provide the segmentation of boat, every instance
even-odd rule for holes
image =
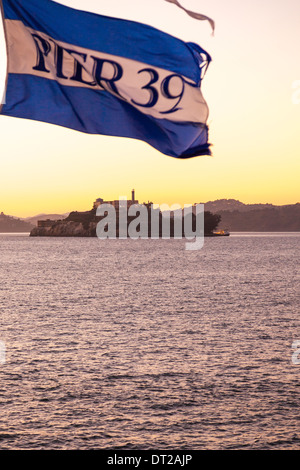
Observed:
[[[213,236],[230,236],[230,232],[226,229],[223,230],[218,231],[214,231],[213,233]]]

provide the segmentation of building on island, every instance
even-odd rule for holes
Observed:
[[[38,220],[37,223],[37,227],[42,228],[48,228],[53,226],[57,221],[58,220],[52,220],[49,219],[45,220]]]
[[[122,205],[123,203],[124,205],[125,201],[127,202],[127,208],[128,210],[130,206],[137,204],[139,204],[139,201],[135,199],[135,191],[133,188],[131,196],[131,200],[120,200],[109,201],[105,201],[101,198],[96,199],[96,200],[93,205],[93,209],[96,210],[97,210],[98,207],[103,204],[108,204],[112,206],[117,210],[119,210],[120,206],[120,201]]]

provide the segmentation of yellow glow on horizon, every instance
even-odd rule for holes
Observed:
[[[1,148],[0,187],[0,211],[22,217],[43,213],[62,213],[74,210],[89,210],[97,196],[108,200],[130,195],[131,189],[135,187],[137,199],[141,202],[150,200],[156,203],[190,203],[227,198],[238,199],[246,203],[294,204],[300,201],[299,187],[300,165],[300,105],[292,104],[293,82],[300,79],[300,60],[295,53],[300,37],[299,24],[300,0],[275,1],[271,0],[259,1],[217,0],[203,1],[200,6],[196,0],[181,0],[185,6],[214,18],[216,22],[215,38],[211,36],[209,25],[193,20],[176,7],[162,0],[130,0],[123,2],[112,0],[108,4],[102,0],[66,0],[59,3],[114,16],[127,17],[150,24],[185,40],[197,42],[212,55],[213,61],[203,82],[203,94],[210,108],[209,127],[214,157],[200,157],[188,160],[178,160],[162,155],[145,143],[129,139],[89,135],[47,124],[0,116]],[[2,85],[5,60],[4,47],[0,50]]]

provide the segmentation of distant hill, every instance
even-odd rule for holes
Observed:
[[[5,215],[2,211],[2,213],[0,213],[0,233],[14,233],[29,232],[33,229],[34,225],[23,220],[10,216]]]
[[[205,203],[205,209],[214,213],[221,211],[231,211],[248,212],[254,210],[259,210],[276,208],[283,207],[289,207],[287,206],[275,206],[271,204],[245,204],[237,200],[233,199],[219,199],[221,200],[211,201]]]
[[[40,214],[36,216],[24,218],[24,219],[19,218],[7,215],[2,212],[0,215],[0,233],[13,233],[30,232],[37,225],[37,221],[40,220],[50,219],[51,220],[60,220],[66,218],[70,213],[62,214]]]
[[[294,205],[280,206],[273,206],[270,208],[260,208],[240,211],[238,210],[221,210],[211,211],[221,216],[221,221],[219,225],[219,229],[227,229],[231,231],[270,232],[287,232],[300,231],[300,203]]]
[[[64,213],[66,214],[40,214],[32,217],[28,217],[24,219],[23,220],[35,226],[37,225],[37,221],[40,220],[47,220],[45,219],[54,220],[61,220],[66,218],[67,216],[68,218],[69,213]]]

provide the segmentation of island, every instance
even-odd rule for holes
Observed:
[[[103,205],[108,204],[115,208],[116,212],[116,237],[119,238],[120,217],[119,219],[120,200],[106,201],[99,197],[94,203],[92,209],[84,212],[73,211],[66,218],[58,220],[39,220],[36,227],[31,230],[30,235],[32,237],[97,237],[96,229],[99,222],[104,219],[105,215],[101,216],[97,215],[97,209]],[[208,237],[220,235],[221,233],[214,234],[221,220],[221,216],[217,214],[213,214],[209,211],[205,211],[204,216],[204,235]],[[170,213],[170,238],[174,238],[175,228],[175,219],[183,214],[178,210]],[[151,238],[151,212],[153,204],[149,202],[141,204],[147,208],[148,218],[148,237]],[[140,204],[135,198],[135,193],[133,189],[131,199],[126,202],[128,211],[132,205]],[[159,222],[159,237],[162,238],[162,228],[164,213],[159,210],[158,218]],[[195,232],[196,224],[195,204],[192,209],[192,227]],[[130,224],[137,217],[127,216],[127,231]],[[182,236],[184,239],[184,227],[182,218]]]

